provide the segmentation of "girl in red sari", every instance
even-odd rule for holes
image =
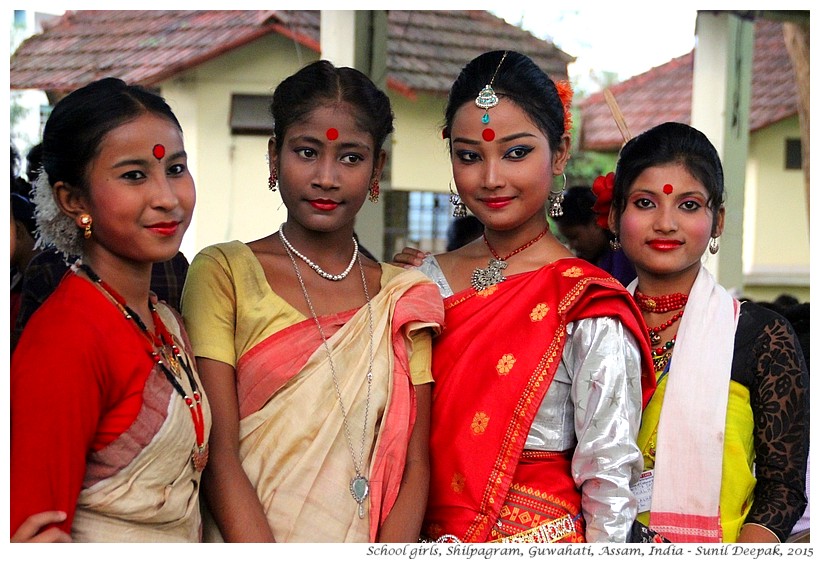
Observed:
[[[451,89],[445,119],[457,195],[452,198],[458,208],[465,205],[485,225],[483,236],[457,250],[425,258],[420,268],[437,282],[445,305],[445,329],[434,341],[433,358],[434,393],[431,438],[431,485],[423,532],[429,540],[472,542],[503,541],[568,542],[627,541],[637,506],[630,488],[641,472],[642,462],[636,443],[643,397],[650,393],[654,382],[641,316],[623,286],[603,270],[573,256],[549,230],[545,206],[553,215],[561,213],[559,188],[553,186],[553,177],[564,173],[570,150],[569,86],[556,84],[525,55],[497,50],[477,57],[464,68]],[[408,249],[396,261],[413,262],[416,255]]]

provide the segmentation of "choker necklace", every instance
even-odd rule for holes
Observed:
[[[189,410],[195,430],[196,442],[191,458],[196,470],[202,473],[208,461],[209,448],[204,437],[204,419],[201,403],[201,396],[188,359],[183,358],[182,354],[149,298],[148,304],[157,333],[151,333],[140,317],[126,303],[125,299],[93,271],[91,267],[78,261],[73,268],[83,270],[90,280],[98,286],[109,300],[114,303],[127,319],[133,321],[150,343],[150,354],[176,392],[182,397]],[[180,365],[187,376],[193,397],[189,397],[177,380],[181,378]]]
[[[372,382],[373,376],[372,371],[374,358],[373,351],[374,332],[373,325],[373,313],[363,267],[359,258],[358,263],[368,310],[369,330],[369,364],[366,376],[367,384],[367,394],[359,457],[358,462],[355,454],[350,432],[346,410],[343,401],[330,347],[311,301],[299,269],[289,245],[285,245],[307,304],[320,335],[327,355],[333,382],[343,419],[343,426],[348,447],[352,460],[355,472],[354,476],[350,481],[349,490],[353,498],[358,505],[358,515],[360,519],[365,518],[364,501],[369,495],[369,479],[363,475],[365,456],[364,452],[368,425],[368,421]],[[281,227],[279,232],[283,237]]]
[[[359,249],[358,244],[355,237],[353,237],[354,251],[350,262],[345,270],[341,273],[336,275],[330,274],[322,269],[320,266],[295,249],[285,236],[284,231],[284,223],[280,226],[279,235],[281,240],[290,253],[294,254],[307,264],[312,269],[322,277],[331,281],[341,281],[347,277],[358,257]]]
[[[642,311],[656,313],[662,313],[682,309],[686,304],[688,300],[688,294],[676,293],[658,296],[649,296],[636,289],[634,295],[636,302]]]
[[[483,240],[493,256],[491,257],[486,268],[476,268],[473,273],[471,279],[471,285],[477,291],[481,291],[506,280],[501,271],[506,269],[508,265],[506,261],[511,257],[524,250],[539,241],[549,230],[548,225],[541,233],[531,240],[513,251],[502,258],[497,253],[492,247],[486,237],[486,234],[482,234]]]

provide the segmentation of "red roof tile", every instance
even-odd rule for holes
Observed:
[[[665,121],[690,122],[694,54],[691,52],[609,88],[623,114],[631,135],[635,135]],[[792,67],[784,41],[781,23],[759,19],[755,25],[754,54],[753,58],[750,117],[750,130],[754,131],[797,113],[797,91]],[[614,121],[603,95],[600,91],[579,102],[581,116],[580,145],[585,150],[617,151],[624,141]]]
[[[72,11],[65,14],[42,33],[29,38],[12,55],[10,67],[11,89],[33,89],[67,92],[104,76],[117,76],[128,82],[150,86],[270,33],[283,35],[316,52],[320,50],[319,39],[320,12],[316,11]],[[420,91],[446,92],[465,62],[487,50],[505,48],[515,49],[529,55],[546,71],[557,78],[567,78],[567,65],[575,59],[553,45],[484,11],[388,11],[388,86],[407,95]]]

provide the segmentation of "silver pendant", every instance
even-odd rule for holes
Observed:
[[[363,504],[369,493],[369,484],[368,479],[360,475],[356,475],[350,482],[350,491],[354,499],[358,504],[358,514],[360,519],[364,517],[364,508]]]
[[[472,287],[477,291],[481,291],[506,280],[501,271],[507,268],[507,262],[492,257],[488,263],[487,268],[483,269],[477,267],[472,274],[471,283]]]

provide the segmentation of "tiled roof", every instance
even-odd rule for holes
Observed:
[[[67,92],[104,76],[117,76],[128,82],[150,86],[270,33],[281,34],[318,53],[320,15],[319,11],[153,11],[113,10],[68,12],[40,34],[30,37],[12,55],[10,67],[10,88]],[[484,11],[388,11],[388,86],[412,96],[417,91],[446,92],[465,62],[484,51],[499,48],[515,49],[529,55],[546,71],[557,78],[567,78],[567,64],[575,59],[553,45]]]
[[[666,121],[690,122],[694,55],[691,52],[609,88],[616,100],[632,136]],[[797,113],[797,93],[794,74],[785,44],[781,23],[760,19],[755,25],[755,30],[750,107],[750,130],[754,131]],[[580,143],[582,148],[588,150],[617,151],[624,141],[602,94],[598,92],[579,102],[581,121]]]

